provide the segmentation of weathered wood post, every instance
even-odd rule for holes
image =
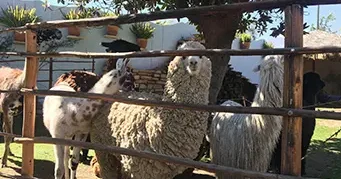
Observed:
[[[36,104],[36,96],[32,94],[24,94],[24,107],[23,111],[24,113],[23,120],[22,137],[34,137],[35,131]],[[34,143],[23,143],[22,150],[22,168],[21,172],[22,176],[33,177],[34,163]],[[31,89],[36,87],[38,68],[38,62],[39,62],[37,57],[27,57],[25,61],[25,65],[26,69],[25,74],[25,88],[29,88]],[[36,33],[30,30],[26,30],[26,42],[25,44],[26,52],[37,52],[37,41],[36,43],[37,38]]]
[[[299,176],[301,175],[301,139],[302,117],[283,117],[282,143],[281,166],[281,173],[284,174]],[[302,108],[302,95],[303,73],[303,64],[302,55],[292,55],[286,57],[284,64],[284,83],[283,106],[289,108]],[[288,6],[285,10],[285,47],[303,47],[303,7],[300,5],[294,5]]]
[[[49,88],[52,88],[53,76],[53,59],[54,58],[50,57],[49,64]]]

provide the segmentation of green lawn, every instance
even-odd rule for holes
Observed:
[[[328,138],[340,128],[337,124],[331,124],[327,126],[323,126],[318,123],[323,120],[317,120],[317,125],[315,129],[311,145],[310,143],[309,153],[307,157],[307,172],[308,176],[314,177],[318,177],[328,179],[341,179],[341,154],[340,156],[341,148],[341,143],[340,134],[332,138],[326,142],[323,142]]]
[[[46,179],[53,178],[54,164],[55,160],[54,156],[53,147],[52,145],[42,144],[36,144],[34,150],[35,166],[34,170],[35,176],[39,178]],[[20,168],[22,160],[21,161],[22,151],[22,145],[20,144],[13,144],[15,143],[11,144],[11,149],[15,156],[10,156],[8,161],[10,162],[10,166],[14,170],[10,170],[6,169],[5,173],[9,171],[11,173],[8,175],[16,175],[15,170],[18,174],[19,173],[21,172],[17,170]],[[95,178],[90,172],[89,161],[85,164],[80,164],[78,170],[82,172],[77,172],[77,176],[80,178],[86,178],[81,176],[85,175],[83,176],[87,176],[90,178]],[[2,156],[4,149],[4,145],[0,143],[0,152],[1,156]],[[88,156],[92,157],[93,155],[94,157],[94,151],[90,149]],[[0,175],[2,170],[0,167]],[[2,179],[1,174],[0,176]]]

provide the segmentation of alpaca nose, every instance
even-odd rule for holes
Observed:
[[[191,61],[190,64],[192,65],[196,65],[197,63],[197,61]]]

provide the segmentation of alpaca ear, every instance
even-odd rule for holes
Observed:
[[[123,63],[121,69],[122,71],[126,71],[128,64],[130,60],[129,58],[125,58],[123,61]]]
[[[257,65],[253,70],[253,72],[257,72],[260,71],[260,65]]]
[[[116,69],[121,71],[121,73],[122,71],[124,75],[128,70],[127,68],[129,61],[128,57],[127,59],[126,57],[125,60],[124,58],[120,64],[118,59],[117,63],[118,67],[117,65]]]

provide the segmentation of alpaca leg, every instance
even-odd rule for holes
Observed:
[[[13,134],[13,125],[14,121],[13,120],[13,116],[9,116],[10,128],[11,132],[10,130],[10,133]],[[12,142],[12,138],[11,137],[9,144],[8,143],[8,148],[9,156],[13,156],[15,155],[11,152],[10,147],[10,143]]]
[[[76,172],[79,162],[80,156],[80,152],[81,148],[79,147],[74,147],[73,149],[72,158],[71,158],[69,166],[71,170],[71,179],[75,179],[76,177]],[[79,134],[75,135],[75,136],[74,140],[78,141],[82,141],[82,142],[86,141],[88,135],[86,134]]]
[[[88,155],[89,149],[82,149],[82,157],[80,161],[82,162],[86,162],[87,161],[87,157]],[[87,135],[86,142],[91,142],[90,139],[90,135]]]
[[[70,179],[70,173],[68,164],[70,159],[70,147],[68,146],[64,146],[64,154],[65,152],[64,159],[64,168],[65,172],[64,179]]]
[[[13,120],[12,116],[8,115],[8,110],[5,106],[3,110],[3,128],[6,133],[12,134],[12,126]],[[12,137],[8,136],[6,136],[4,137],[5,143],[5,150],[2,159],[2,163],[1,167],[3,168],[7,166],[8,154],[9,156],[10,148],[10,144],[12,140]]]
[[[64,175],[65,171],[64,168],[64,164],[63,159],[65,155],[64,151],[64,147],[60,145],[54,145],[54,150],[56,162],[55,163],[55,171],[54,176],[55,174],[55,179],[62,179]]]

